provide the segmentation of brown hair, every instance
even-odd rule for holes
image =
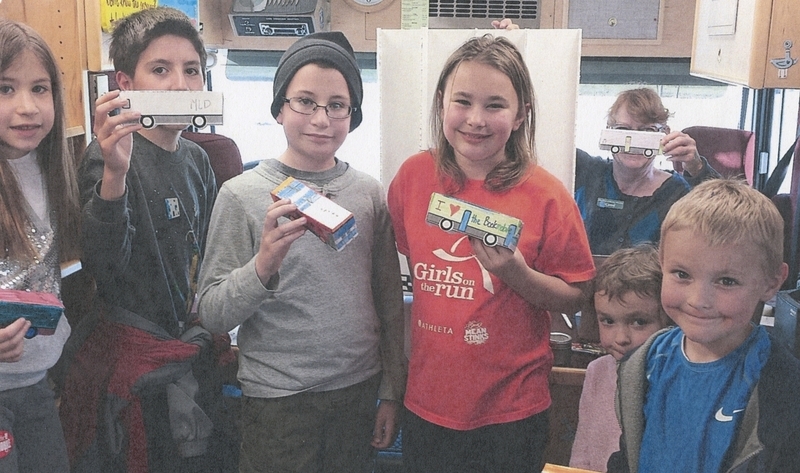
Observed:
[[[657,249],[652,244],[641,244],[633,247],[620,249],[614,252],[600,264],[593,283],[595,293],[601,293],[610,299],[620,299],[630,292],[634,292],[641,297],[650,297],[660,302],[660,296],[662,280],[662,273]]]
[[[193,46],[200,58],[203,80],[205,81],[205,72],[207,61],[207,54],[200,34],[187,15],[176,9],[168,7],[157,7],[143,10],[132,14],[116,22],[113,31],[109,51],[109,55],[115,69],[133,77],[141,55],[148,47],[152,41],[167,35],[172,35],[187,39]]]
[[[5,19],[0,19],[0,72],[4,72],[25,52],[30,52],[39,60],[50,77],[54,110],[54,126],[37,147],[37,159],[46,184],[49,207],[56,217],[54,223],[61,262],[79,257],[79,233],[80,211],[75,164],[66,139],[65,113],[62,80],[55,58],[43,38],[35,31],[26,25]],[[38,255],[27,237],[28,217],[24,207],[22,193],[10,165],[6,159],[0,159],[0,246],[4,251],[3,257],[11,256],[25,262],[32,261]]]
[[[644,124],[658,123],[666,126],[668,119],[670,115],[669,110],[665,108],[659,96],[653,89],[647,88],[638,88],[621,92],[611,107],[608,112],[607,121],[608,126],[612,126],[616,124],[613,118],[622,107],[624,106],[630,116],[637,121]]]
[[[493,67],[508,76],[518,97],[518,112],[527,115],[520,127],[512,132],[505,146],[506,161],[499,164],[486,175],[484,186],[493,191],[501,191],[509,189],[521,181],[528,167],[536,163],[534,143],[535,125],[535,98],[529,72],[518,49],[508,39],[488,34],[468,40],[449,57],[440,74],[435,91],[431,113],[431,133],[437,147],[433,152],[439,174],[447,184],[450,191],[455,192],[463,188],[467,178],[456,162],[454,148],[446,139],[443,128],[443,95],[447,81],[463,62],[473,61]]]

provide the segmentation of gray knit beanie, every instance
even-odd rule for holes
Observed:
[[[280,59],[274,78],[273,87],[273,101],[271,107],[271,113],[276,119],[284,103],[286,90],[292,78],[301,67],[310,63],[320,63],[328,65],[339,71],[344,77],[347,83],[351,97],[351,106],[355,108],[351,115],[350,132],[357,128],[362,120],[361,104],[363,96],[363,88],[360,72],[352,47],[342,32],[319,32],[302,37],[289,47]]]

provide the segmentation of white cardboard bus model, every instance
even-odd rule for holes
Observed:
[[[127,99],[128,103],[121,108],[126,110],[130,109],[141,113],[140,123],[147,129],[160,125],[192,125],[200,129],[208,125],[223,125],[223,96],[221,92],[207,91],[175,91],[157,90],[155,91],[121,91],[120,97]]]
[[[648,158],[652,158],[661,153],[661,146],[660,141],[666,134],[659,132],[648,132],[632,130],[612,129],[602,129],[599,145],[599,149],[609,150],[615,154],[621,152],[632,154],[642,154]]]

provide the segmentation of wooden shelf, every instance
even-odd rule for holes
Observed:
[[[83,31],[82,1],[44,0],[1,0],[0,5],[0,16],[27,24],[37,31],[47,42],[58,62],[61,70],[65,94],[67,127],[72,131],[83,130],[84,110],[82,89],[83,85],[81,74],[85,63],[82,35]]]

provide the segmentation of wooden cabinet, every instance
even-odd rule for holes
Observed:
[[[800,0],[698,0],[695,15],[695,29],[691,69],[691,74],[754,88],[800,88]]]
[[[620,57],[676,57],[688,58],[691,54],[692,46],[693,14],[696,0],[662,0],[655,2],[651,0],[646,3],[656,5],[651,17],[644,18],[645,12],[637,6],[637,1],[600,2],[589,0],[555,0],[554,11],[557,12],[551,27],[558,28],[584,27],[581,56]],[[542,1],[543,5],[542,28],[547,27],[546,3]],[[628,33],[618,32],[627,25],[635,25]],[[605,31],[598,31],[599,25],[605,25]],[[571,19],[570,11],[574,12]]]
[[[24,23],[32,27],[45,39],[59,63],[62,74],[65,91],[67,130],[68,136],[84,135],[84,106],[82,73],[86,59],[83,39],[83,1],[47,0],[1,0],[0,5],[0,16]]]

